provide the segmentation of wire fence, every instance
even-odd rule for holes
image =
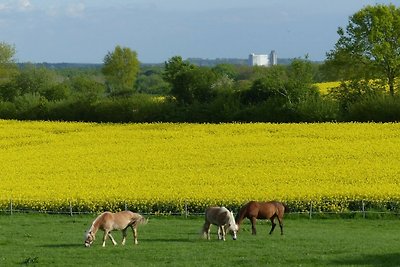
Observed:
[[[381,216],[389,216],[400,217],[400,210],[375,210],[367,209],[364,201],[362,201],[359,210],[327,211],[315,210],[313,206],[313,202],[310,202],[308,210],[300,211],[289,211],[284,213],[290,216],[304,217],[309,219],[318,218],[325,216],[355,216],[363,218]],[[0,213],[12,215],[15,213],[32,213],[55,214],[60,214],[72,216],[94,214],[98,214],[99,212],[80,210],[76,210],[73,204],[70,202],[68,207],[56,210],[42,209],[38,210],[27,208],[16,207],[11,199],[7,208],[0,209]],[[184,208],[181,212],[160,211],[154,212],[140,212],[141,214],[149,216],[166,215],[175,216],[179,216],[187,218],[191,216],[199,216],[204,215],[204,212],[193,212],[186,202]],[[124,203],[123,207],[118,210],[129,210],[128,204]],[[234,211],[235,213],[239,210]]]

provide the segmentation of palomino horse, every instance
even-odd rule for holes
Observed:
[[[210,237],[210,228],[211,224],[218,226],[218,240],[225,240],[226,231],[229,231],[231,234],[234,241],[237,237],[236,235],[238,228],[235,222],[234,218],[233,213],[224,207],[208,207],[205,212],[205,222],[202,231],[204,237],[205,235],[209,241]]]
[[[236,222],[239,228],[243,220],[246,218],[250,219],[252,226],[252,234],[256,236],[256,219],[268,219],[272,222],[272,227],[269,233],[272,234],[276,225],[275,218],[278,219],[281,230],[281,235],[283,235],[283,217],[285,210],[285,206],[283,203],[275,201],[267,202],[261,202],[251,201],[242,207],[236,217]]]
[[[99,215],[93,222],[90,228],[86,233],[85,246],[89,248],[94,241],[96,233],[99,229],[104,231],[103,241],[102,246],[105,247],[105,243],[108,236],[114,245],[117,244],[111,234],[111,230],[122,230],[123,235],[122,244],[123,245],[125,244],[127,233],[127,228],[130,227],[132,228],[134,240],[134,244],[138,244],[137,237],[137,228],[139,224],[146,224],[147,220],[140,214],[129,211],[123,211],[115,213],[109,212],[105,212]]]

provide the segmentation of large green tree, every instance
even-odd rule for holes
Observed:
[[[129,48],[118,46],[115,47],[114,52],[108,52],[104,59],[104,64],[102,70],[102,72],[105,76],[108,87],[108,91],[111,95],[115,95],[128,94],[133,92],[135,83],[138,75],[140,66],[137,57],[137,53]]]
[[[346,74],[344,78],[347,79],[363,75],[364,79],[381,78],[389,87],[390,94],[394,95],[396,87],[396,77],[400,77],[400,9],[393,4],[387,5],[378,4],[374,6],[367,6],[354,14],[349,19],[349,23],[345,29],[341,28],[338,29],[339,39],[336,44],[334,49],[327,54],[329,64],[340,70],[342,74]]]

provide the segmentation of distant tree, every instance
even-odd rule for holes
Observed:
[[[263,68],[266,70],[261,78],[256,78],[251,84],[250,89],[245,91],[241,92],[241,97],[242,101],[246,104],[255,104],[260,103],[272,98],[279,99],[285,99],[289,97],[288,92],[286,86],[288,78],[286,68],[282,66],[278,65],[270,68]]]
[[[365,79],[381,78],[388,84],[390,94],[394,96],[395,90],[395,78],[400,76],[400,9],[393,4],[387,5],[378,4],[374,6],[367,6],[350,17],[349,23],[345,29],[339,27],[338,31],[339,37],[334,49],[327,54],[328,59],[327,63],[340,72],[345,75],[344,79],[360,78],[361,75]]]
[[[16,51],[15,46],[8,44],[4,42],[0,42],[0,64],[4,64],[13,63],[14,61],[13,57],[14,58]]]
[[[227,76],[228,78],[236,80],[237,79],[239,74],[238,73],[237,67],[231,64],[219,64],[214,67],[213,66],[213,71],[218,74],[222,76]]]
[[[250,90],[242,92],[242,99],[244,103],[250,103],[254,104],[266,101],[267,100],[273,100],[278,103],[288,104],[290,105],[298,103],[312,94],[313,95],[317,93],[313,85],[314,82],[313,77],[314,71],[311,62],[307,59],[294,59],[289,66],[278,65],[267,68],[256,68],[257,73],[254,80],[251,85]]]
[[[194,68],[195,66],[192,64],[188,62],[183,60],[182,57],[178,56],[174,56],[166,62],[165,63],[164,71],[162,75],[163,75],[163,79],[167,82],[173,87],[175,87],[176,80],[177,76]]]
[[[56,100],[52,97],[58,98],[59,94],[54,91],[59,89],[56,86],[57,82],[57,78],[56,74],[52,71],[43,67],[37,67],[33,65],[27,65],[16,74],[6,83],[1,86],[1,90],[0,95],[2,96],[3,100],[12,101],[17,97],[27,94],[35,94],[46,98],[49,97],[48,101],[49,100]]]
[[[56,101],[66,99],[70,96],[71,92],[70,88],[67,84],[63,83],[58,83],[54,85],[43,91],[42,94],[47,100],[52,101]]]
[[[8,44],[4,42],[0,42],[0,81],[8,79],[10,75],[16,72],[16,65],[14,59],[14,58],[16,51],[15,46]]]
[[[229,76],[228,74],[224,74],[216,73],[217,77],[215,82],[211,85],[211,88],[218,94],[224,94],[224,95],[228,94],[232,94],[234,91],[234,83],[235,85],[234,79]]]
[[[165,82],[160,74],[151,74],[149,75],[139,75],[137,82],[137,92],[142,93],[164,95],[169,94],[170,90],[169,84]]]
[[[196,67],[187,61],[184,61],[181,56],[174,56],[165,63],[164,70],[162,74],[163,80],[169,84],[171,88],[170,91],[171,95],[175,97],[179,101],[183,103],[186,102],[191,102],[193,99],[193,95],[189,92],[191,91],[188,87],[188,83],[190,83],[190,78],[188,73]]]
[[[86,76],[82,75],[81,76],[77,76],[73,78],[68,82],[71,89],[73,95],[82,101],[83,101],[90,102],[88,103],[94,102],[103,96],[105,91],[104,85]]]
[[[102,73],[104,74],[106,79],[106,83],[108,87],[108,93],[111,95],[123,95],[130,94],[134,92],[134,86],[139,70],[139,62],[137,58],[137,53],[129,48],[124,47],[116,46],[113,52],[108,52],[104,59],[104,64],[102,69]]]
[[[317,88],[313,85],[315,81],[314,80],[314,76],[315,72],[312,63],[308,59],[307,55],[304,60],[299,58],[293,60],[288,67],[288,81],[286,86],[287,90],[287,97],[290,102],[299,102],[303,100],[312,95],[318,94]]]
[[[184,72],[180,72],[175,78],[174,86],[171,90],[171,94],[179,101],[186,104],[191,104],[196,101],[203,103],[211,101],[214,96],[215,96],[216,92],[213,86],[217,81],[218,77],[210,68],[206,67],[195,67],[191,69]]]

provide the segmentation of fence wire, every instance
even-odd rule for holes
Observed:
[[[313,206],[312,201],[309,206],[309,210],[305,211],[290,211],[284,213],[293,216],[299,216],[308,217],[310,220],[314,217],[320,217],[326,215],[332,216],[333,215],[341,216],[350,215],[357,215],[365,218],[369,215],[389,215],[393,216],[400,217],[400,213],[398,210],[394,211],[389,210],[383,211],[371,210],[367,210],[363,201],[360,210],[350,210],[334,212],[332,211],[327,211],[313,210]],[[14,213],[49,214],[56,214],[73,216],[80,215],[95,215],[100,213],[100,211],[96,212],[92,211],[79,211],[75,210],[71,204],[68,209],[60,210],[35,210],[27,208],[15,208],[12,201],[11,199],[7,208],[0,209],[0,214],[6,214],[13,215]],[[139,212],[146,216],[179,216],[183,217],[196,216],[200,216],[204,215],[204,212],[192,212],[186,203],[183,211],[179,212],[160,211],[154,212]],[[128,206],[125,204],[123,209],[128,210]],[[235,213],[239,212],[234,210]]]

